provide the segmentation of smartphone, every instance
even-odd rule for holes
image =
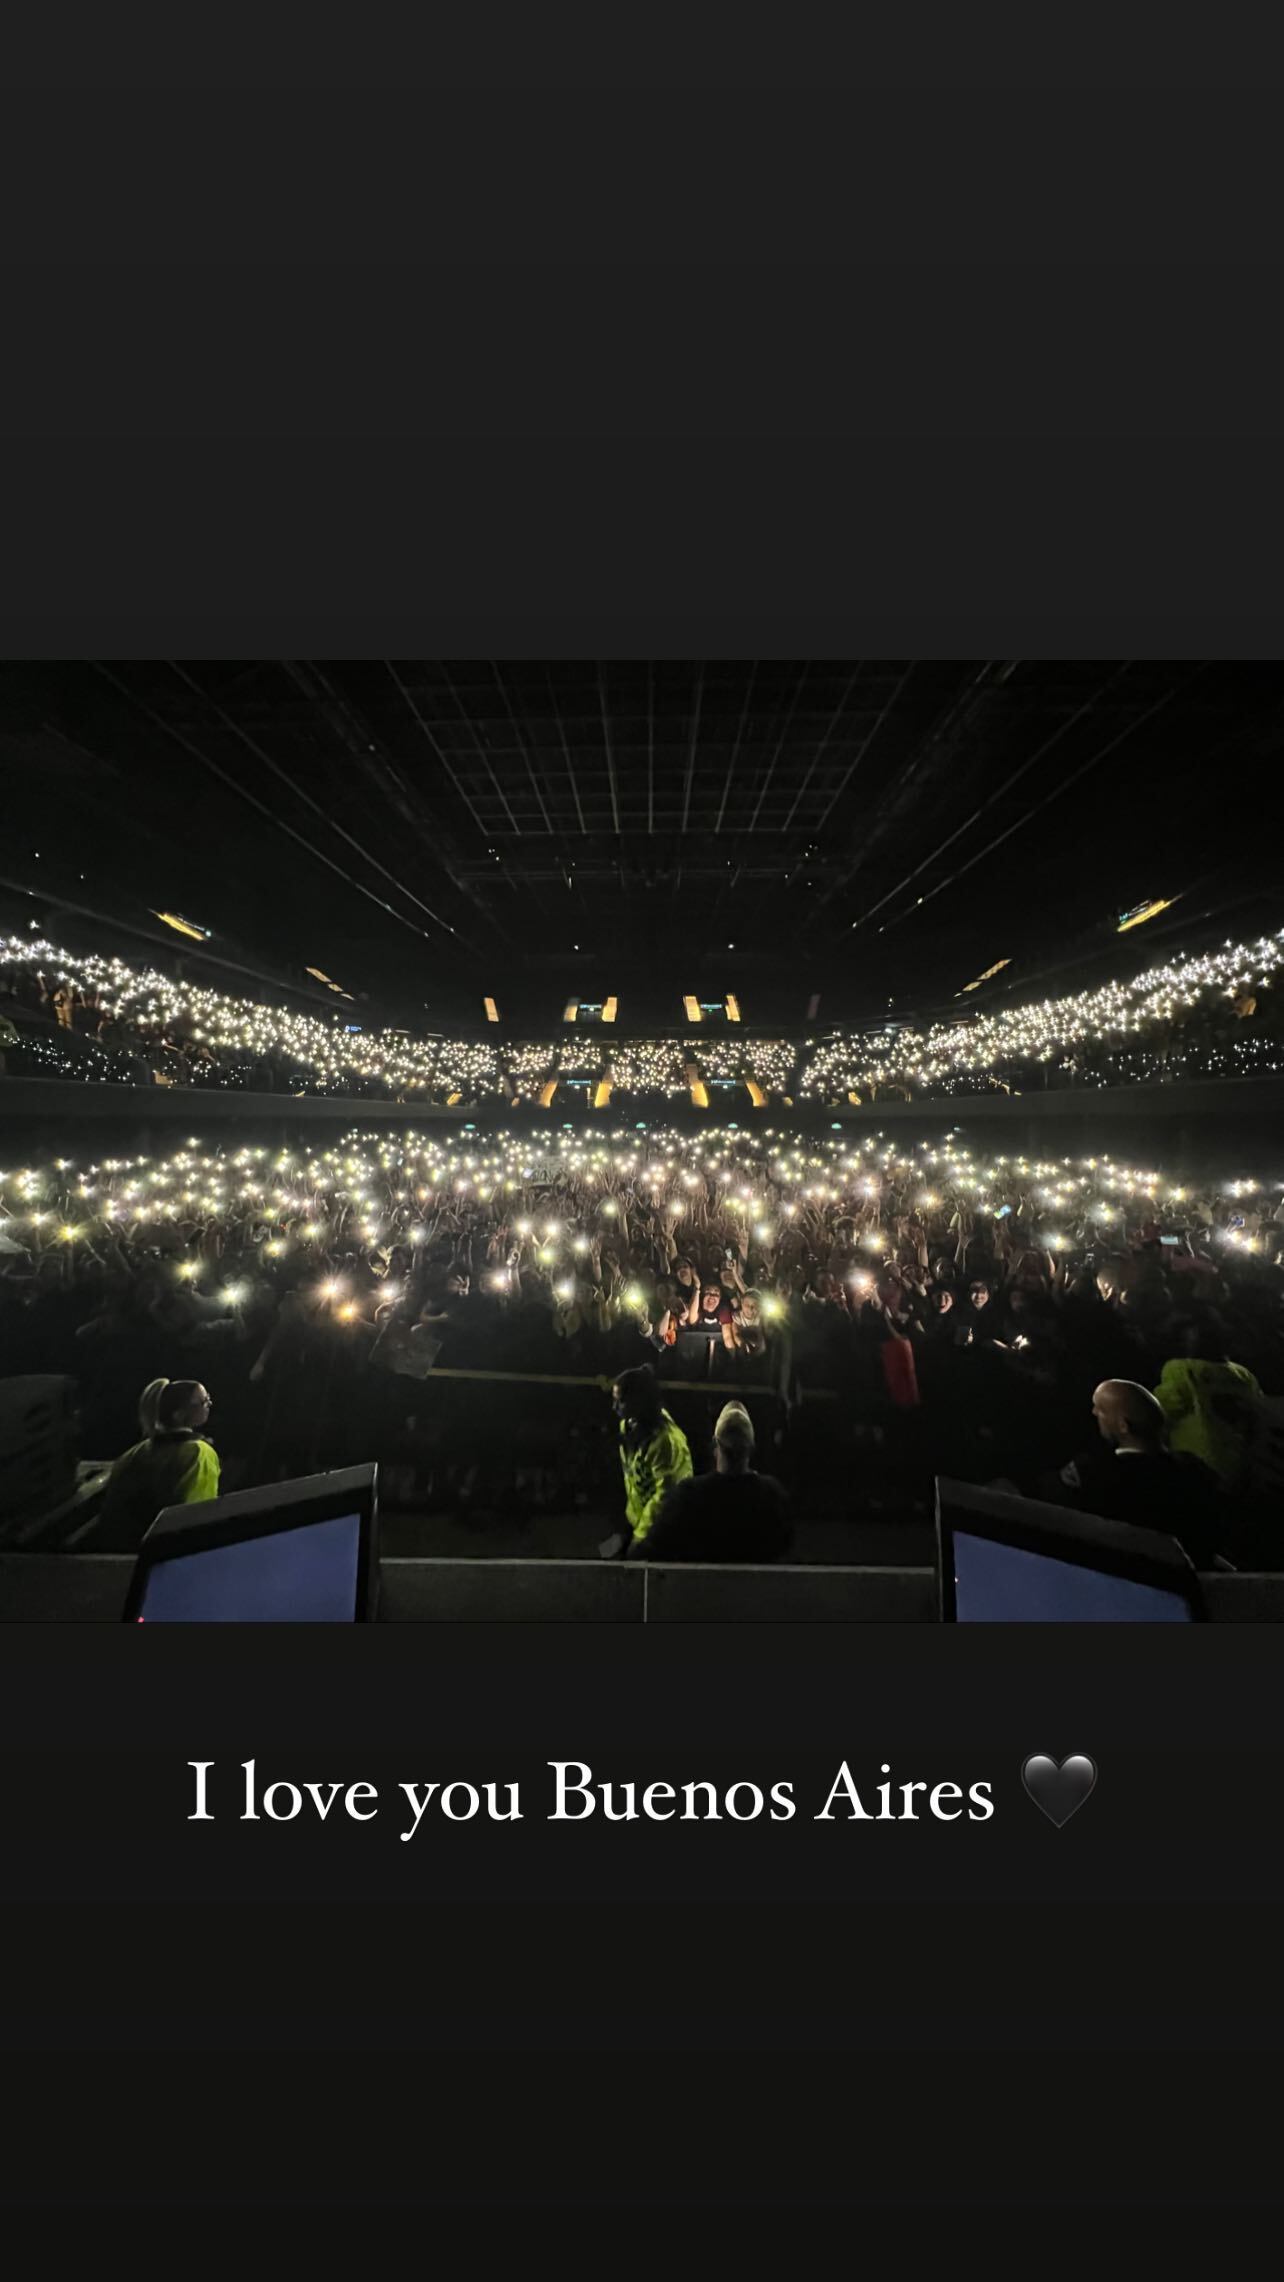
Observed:
[[[1006,1205],[999,1209],[995,1217],[1000,1218],[1008,1217],[1011,1213],[1012,1209],[1010,1205]]]
[[[1172,1235],[1161,1235],[1160,1241],[1163,1246],[1172,1248],[1178,1246],[1181,1240],[1178,1236]]]

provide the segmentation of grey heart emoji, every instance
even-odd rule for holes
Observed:
[[[1076,1754],[1069,1756],[1059,1764],[1048,1755],[1040,1754],[1027,1758],[1022,1769],[1023,1784],[1032,1800],[1059,1829],[1065,1824],[1092,1793],[1097,1781],[1097,1767],[1086,1755]]]

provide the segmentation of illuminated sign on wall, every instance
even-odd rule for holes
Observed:
[[[180,934],[195,940],[209,940],[211,935],[211,930],[190,921],[180,914],[166,911],[154,911],[153,915]]]
[[[310,975],[327,986],[330,990],[343,997],[351,1000],[352,994],[345,991],[323,971],[313,966],[307,966],[305,971]]]
[[[982,984],[991,979],[1011,963],[1009,957],[999,960],[974,980],[964,987],[965,991],[969,992],[977,990]]]
[[[1151,900],[1138,905],[1131,910],[1120,914],[1116,931],[1121,933],[1142,924],[1162,912],[1170,908],[1180,898]]]

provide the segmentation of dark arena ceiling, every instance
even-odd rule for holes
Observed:
[[[338,981],[373,1019],[438,1028],[484,1026],[483,994],[494,997],[505,1028],[548,1033],[568,1000],[618,997],[620,1030],[682,1026],[682,995],[738,996],[746,1025],[781,1029],[940,1011],[995,962],[1006,962],[964,1006],[1068,989],[1258,923],[1278,925],[1284,673],[1278,665],[990,662],[421,663],[417,662],[11,664],[0,669],[1,918],[109,946],[130,959],[185,955],[224,987],[258,991],[264,977],[324,996],[308,967]],[[204,953],[158,924],[157,911],[179,912],[211,932]],[[1120,918],[1151,898],[1172,907],[1121,938]]]

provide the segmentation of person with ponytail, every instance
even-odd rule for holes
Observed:
[[[157,1407],[161,1395],[171,1382],[163,1377],[150,1381],[139,1398],[138,1416],[141,1433],[147,1439],[157,1431]]]
[[[214,1499],[219,1491],[220,1463],[216,1450],[202,1435],[212,1408],[209,1392],[198,1381],[151,1381],[140,1399],[139,1414],[145,1437],[117,1459],[110,1474],[101,1515],[90,1545],[93,1551],[135,1551],[159,1512],[170,1505]]]

